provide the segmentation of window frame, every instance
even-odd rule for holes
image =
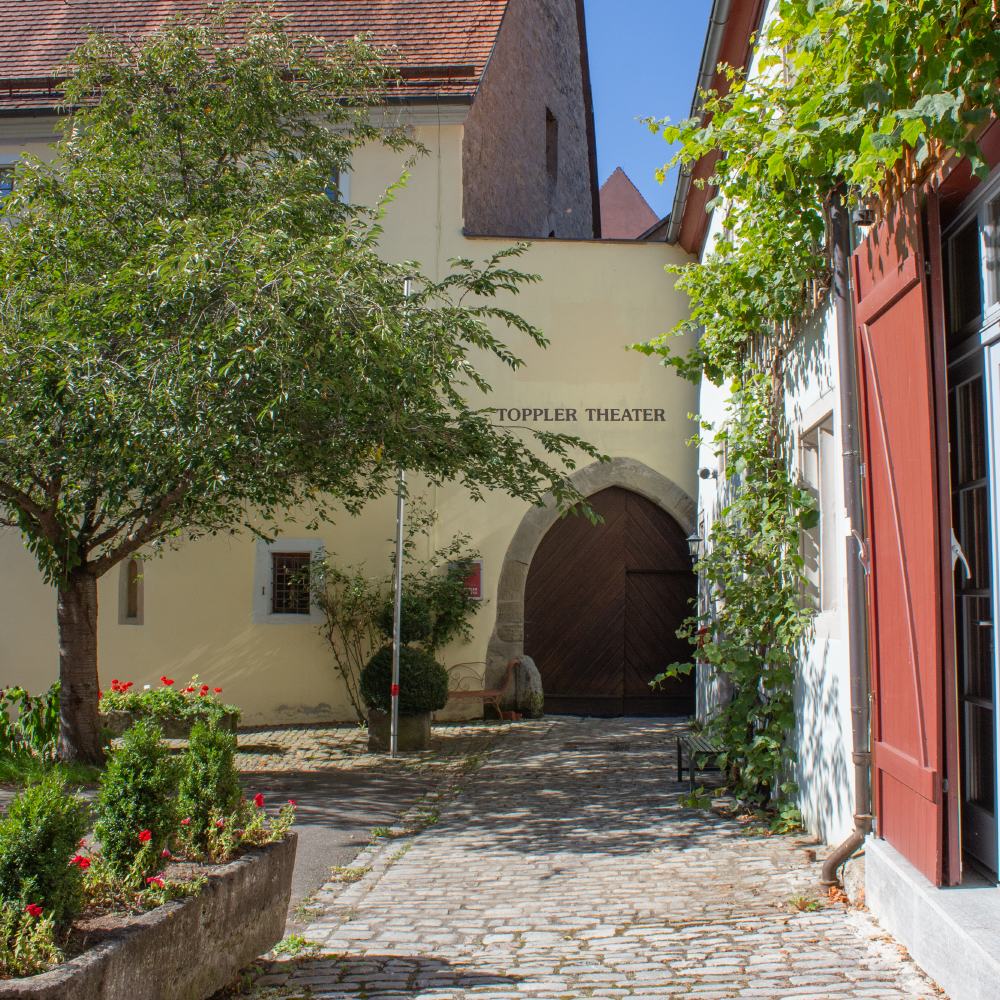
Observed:
[[[254,574],[254,586],[251,605],[251,623],[256,625],[321,624],[324,620],[322,612],[315,604],[310,603],[308,614],[273,611],[272,591],[274,582],[272,554],[309,554],[313,562],[325,558],[325,542],[323,538],[312,537],[280,538],[270,541],[255,539]]]

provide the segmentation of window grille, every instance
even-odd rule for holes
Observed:
[[[272,614],[291,614],[308,615],[310,611],[310,575],[311,553],[272,553]]]

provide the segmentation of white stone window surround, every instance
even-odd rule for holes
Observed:
[[[289,538],[283,537],[267,542],[259,538],[255,540],[254,583],[252,602],[252,624],[290,625],[295,624],[320,624],[325,620],[322,612],[314,605],[310,605],[310,614],[271,613],[272,601],[272,553],[297,552],[310,553],[314,561],[325,556],[325,539],[314,537],[304,538]]]

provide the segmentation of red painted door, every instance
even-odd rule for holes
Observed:
[[[855,314],[871,572],[869,578],[871,663],[873,674],[873,794],[878,833],[937,885],[942,883],[944,823],[941,780],[943,771],[943,612],[941,579],[938,421],[947,419],[938,402],[934,376],[919,210],[912,198],[897,208],[892,218],[873,230],[854,255]]]

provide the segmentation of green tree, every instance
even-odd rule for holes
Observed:
[[[271,15],[240,6],[217,15],[177,18],[141,41],[97,33],[72,55],[66,102],[76,110],[49,166],[33,158],[19,165],[16,188],[3,211],[17,222],[0,229],[0,490],[7,524],[19,527],[47,580],[56,586],[61,678],[59,758],[99,761],[103,756],[97,717],[97,579],[145,545],[155,551],[212,532],[277,532],[278,522],[304,509],[310,526],[385,493],[401,465],[437,482],[458,479],[477,497],[492,488],[535,502],[550,488],[561,502],[576,499],[560,468],[572,467],[571,449],[594,450],[576,438],[539,433],[529,442],[492,425],[489,410],[469,404],[467,390],[490,391],[473,363],[483,352],[516,369],[522,361],[490,331],[503,324],[543,347],[542,333],[495,301],[536,277],[507,269],[505,258],[525,251],[521,244],[493,257],[482,269],[463,258],[440,283],[420,277],[415,264],[390,265],[377,257],[380,213],[351,208],[336,197],[335,180],[362,143],[415,149],[401,132],[371,126],[368,108],[380,102],[388,72],[379,52],[361,38],[338,44],[292,34]],[[404,299],[403,278],[415,273],[413,296]]]

